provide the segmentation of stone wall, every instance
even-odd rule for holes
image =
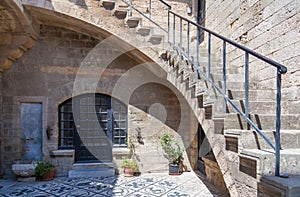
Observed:
[[[299,100],[299,84],[300,86],[298,63],[300,59],[299,52],[300,41],[299,32],[300,6],[299,1],[295,0],[282,1],[280,0],[269,0],[265,1],[251,0],[238,0],[222,1],[206,0],[206,9],[205,26],[212,30],[236,41],[266,56],[287,66],[288,70],[287,74],[283,76],[283,99],[290,102],[295,103]],[[250,69],[251,73],[250,77],[255,78],[262,82],[263,86],[275,88],[275,69],[268,69],[265,64],[260,61],[254,61],[255,59],[250,56]],[[229,55],[228,60],[229,65],[238,66],[241,72],[243,71],[244,54],[237,50],[233,50],[229,45],[227,51]],[[221,47],[221,43],[215,38],[213,48]]]
[[[83,58],[87,53],[97,42],[88,36],[59,28],[47,26],[41,26],[40,36],[37,43],[32,50],[28,51],[24,57],[14,63],[12,68],[3,73],[3,87],[4,91],[3,104],[3,130],[2,134],[3,140],[2,147],[4,151],[2,156],[3,162],[4,174],[11,174],[11,164],[21,159],[22,149],[20,139],[21,135],[20,120],[20,106],[22,102],[37,102],[43,104],[43,153],[45,159],[49,159],[49,151],[57,149],[57,118],[57,105],[48,105],[48,99],[56,88],[73,80],[75,76],[69,73],[75,68],[79,66]],[[45,132],[47,125],[53,129],[53,135],[49,141],[46,137]],[[61,68],[60,75],[52,73],[50,68],[55,69]]]
[[[191,151],[197,151],[197,147],[189,148],[190,143],[197,131],[193,125],[196,117],[185,116],[189,122],[182,125],[182,114],[193,114],[187,104],[182,105],[182,96],[170,88],[166,80],[160,79],[148,70],[149,65],[144,65],[131,57],[126,53],[119,52],[117,44],[109,43],[97,45],[101,41],[86,34],[79,33],[59,27],[45,25],[41,25],[38,40],[32,49],[25,53],[23,57],[16,61],[11,68],[3,73],[3,127],[2,136],[3,142],[1,147],[4,151],[2,155],[4,174],[12,176],[11,165],[21,159],[23,148],[21,147],[20,106],[22,102],[43,103],[43,159],[52,160],[58,167],[59,175],[65,175],[74,160],[74,156],[56,151],[58,147],[58,105],[74,95],[95,92],[115,96],[126,104],[130,104],[143,112],[138,115],[133,113],[129,115],[130,124],[135,126],[128,128],[129,133],[135,134],[138,125],[143,131],[147,130],[151,132],[159,125],[167,130],[180,133],[184,142],[188,149],[188,155],[197,155]],[[125,90],[119,83],[123,78],[131,88]],[[52,130],[49,140],[46,136],[46,130],[48,126]],[[144,127],[137,123],[145,116],[149,117],[143,123]],[[166,112],[166,120],[161,119],[160,112]],[[144,80],[152,82],[159,81],[162,85],[155,83],[140,83]],[[160,111],[162,105],[166,111]],[[135,71],[134,67],[141,68]],[[188,166],[188,160],[186,156],[186,163]],[[116,91],[119,87],[122,91]],[[156,141],[158,139],[149,139]],[[152,124],[155,119],[156,123]]]
[[[148,83],[136,89],[132,95],[130,100],[129,117],[129,133],[135,140],[137,135],[137,131],[140,130],[144,144],[138,143],[134,140],[136,148],[136,155],[140,160],[142,172],[157,172],[166,171],[168,168],[168,163],[163,154],[163,151],[160,144],[159,139],[165,132],[175,137],[182,144],[182,148],[186,149],[186,153],[184,155],[184,163],[188,168],[190,170],[196,168],[197,156],[197,121],[190,109],[187,102],[182,99],[182,96],[178,95],[169,88],[163,84],[153,83]]]

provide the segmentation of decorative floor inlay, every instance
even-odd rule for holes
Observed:
[[[52,181],[44,182],[29,182],[25,183],[19,182],[11,186],[0,189],[0,196],[9,197],[21,196],[36,197],[79,197],[96,196],[107,197],[116,196],[126,197],[124,196],[133,197],[186,197],[213,196],[203,183],[202,181],[198,179],[194,173],[185,173],[180,176],[169,176],[166,174],[147,174],[137,177],[128,178],[121,176],[116,176],[105,178],[73,178],[73,179],[62,177],[64,178],[56,178]]]

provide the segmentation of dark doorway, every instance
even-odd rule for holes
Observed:
[[[86,94],[84,95],[78,96],[63,103],[60,107],[60,137],[59,144],[60,148],[70,148],[75,149],[75,161],[78,162],[104,162],[102,163],[112,162],[112,146],[126,146],[127,136],[127,107],[119,101],[107,95],[101,94]]]

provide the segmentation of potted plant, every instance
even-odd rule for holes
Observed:
[[[184,151],[183,147],[182,149],[178,141],[175,141],[173,137],[172,137],[168,134],[163,134],[161,138],[160,137],[160,142],[164,151],[166,157],[169,161],[169,175],[180,175],[182,172],[182,163],[183,159],[182,154]]]
[[[55,167],[51,162],[47,161],[43,162],[38,162],[35,168],[35,173],[38,179],[45,181],[52,180],[54,177],[55,171]]]
[[[136,160],[134,159],[129,159],[124,157],[122,158],[121,167],[124,168],[124,176],[127,177],[131,177],[138,173],[139,172],[139,168]]]

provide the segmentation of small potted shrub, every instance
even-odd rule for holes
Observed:
[[[54,177],[55,171],[55,167],[51,162],[47,161],[45,162],[38,162],[35,169],[35,173],[38,179],[43,180],[41,181],[45,181],[52,180]]]
[[[136,160],[134,159],[123,158],[121,163],[121,167],[124,168],[124,176],[127,177],[131,177],[138,173],[139,172],[139,168]]]
[[[181,169],[183,165],[182,163],[183,159],[182,154],[184,151],[184,150],[179,144],[179,142],[175,141],[171,136],[167,134],[163,134],[161,138],[160,137],[160,142],[164,151],[166,157],[169,161],[169,175],[179,175],[183,172],[182,171]]]

